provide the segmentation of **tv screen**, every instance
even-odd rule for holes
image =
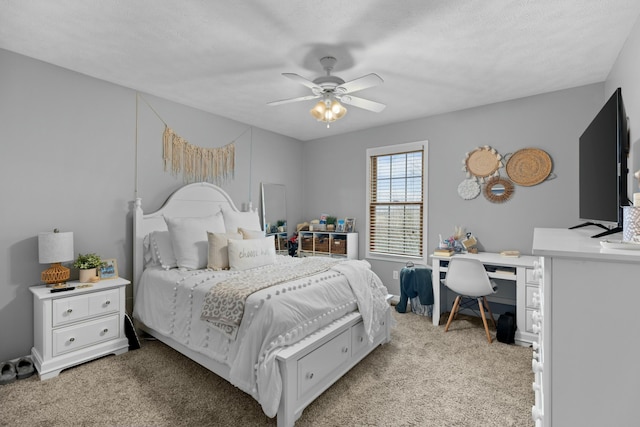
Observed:
[[[622,206],[628,205],[627,182],[627,158],[629,149],[628,138],[627,119],[620,88],[618,88],[589,125],[579,139],[579,213],[580,219],[588,222],[581,225],[596,225],[608,231],[592,237],[597,237],[622,231]]]

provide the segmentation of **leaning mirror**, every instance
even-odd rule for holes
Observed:
[[[264,231],[268,234],[280,232],[286,232],[286,189],[284,185],[279,184],[261,183],[262,195],[262,222]]]

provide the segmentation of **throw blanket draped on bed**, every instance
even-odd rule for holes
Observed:
[[[330,258],[303,258],[295,269],[287,265],[275,264],[261,268],[248,270],[224,280],[210,289],[205,298],[202,308],[201,319],[206,321],[230,339],[235,340],[243,317],[246,299],[253,293],[265,288],[326,271],[338,263],[340,261]]]

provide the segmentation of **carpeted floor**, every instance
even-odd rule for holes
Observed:
[[[399,314],[392,310],[398,323],[392,333],[392,342],[377,349],[310,405],[303,413],[295,426],[468,426],[525,427],[534,426],[529,413],[533,402],[531,363],[531,349],[497,342],[487,343],[482,327],[474,318],[455,321],[447,334],[442,326],[433,328],[430,318],[409,313]],[[142,348],[119,356],[110,356],[63,371],[58,377],[42,382],[35,376],[0,387],[0,426],[275,426],[275,419],[267,418],[252,398],[210,372],[157,341],[143,341]]]

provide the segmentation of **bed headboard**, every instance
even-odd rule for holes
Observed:
[[[167,226],[164,220],[164,215],[171,217],[203,217],[215,214],[223,206],[238,212],[240,211],[226,192],[218,186],[204,182],[200,182],[186,185],[180,188],[170,195],[162,207],[154,212],[146,214],[143,212],[141,198],[137,198],[134,203],[133,224],[134,243],[133,248],[133,294],[135,299],[135,288],[142,274],[144,266],[144,250],[143,245],[145,236],[151,232],[167,230]]]

